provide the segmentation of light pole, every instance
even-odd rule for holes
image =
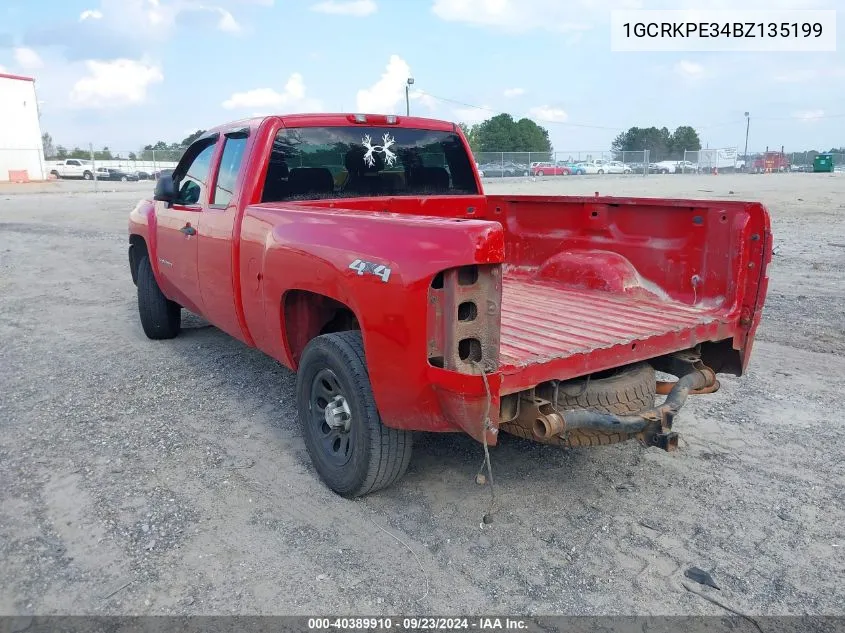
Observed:
[[[746,118],[747,122],[746,131],[745,145],[744,160],[746,169],[749,169],[747,154],[748,144],[748,140],[750,124],[750,113],[746,111],[744,114]]]
[[[409,94],[409,90],[410,86],[414,84],[414,78],[408,77],[406,83],[405,87],[406,99],[406,116],[410,116]]]

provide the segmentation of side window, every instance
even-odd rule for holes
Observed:
[[[210,143],[196,155],[187,167],[186,172],[179,180],[179,194],[175,203],[188,205],[193,204],[198,204],[201,198],[203,190],[206,188],[210,169],[211,161],[215,148],[215,142],[210,140]]]
[[[231,201],[247,143],[247,137],[231,137],[226,138],[219,169],[212,204],[226,207]]]
[[[67,165],[74,166],[80,166],[80,165],[79,161],[75,160],[68,160],[67,163]]]

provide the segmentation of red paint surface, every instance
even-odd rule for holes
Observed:
[[[427,361],[428,288],[435,274],[449,268],[473,264],[502,264],[504,273],[500,365],[489,377],[492,422],[498,423],[498,397],[550,379],[574,377],[687,348],[698,343],[730,339],[745,366],[762,309],[771,244],[768,213],[758,203],[597,197],[493,196],[388,197],[258,204],[273,137],[282,125],[349,125],[349,115],[297,115],[236,122],[222,127],[215,165],[227,130],[250,127],[250,140],[234,198],[227,208],[214,208],[202,199],[198,209],[166,208],[162,202],[141,201],[130,215],[130,232],[145,239],[157,278],[165,293],[248,345],[254,346],[296,370],[295,343],[303,337],[301,304],[285,320],[284,301],[292,290],[314,293],[349,306],[361,327],[374,397],[385,424],[399,428],[435,431],[465,430],[479,439],[486,392],[480,377],[432,367]],[[348,269],[356,258],[391,267],[389,282]],[[398,125],[452,131],[452,123],[398,116]],[[185,236],[177,231],[189,221],[197,230],[197,236]]]
[[[4,73],[0,73],[0,78],[7,79],[34,82],[34,78],[26,76]]]

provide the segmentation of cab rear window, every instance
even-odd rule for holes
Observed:
[[[405,128],[355,125],[357,126],[285,128],[279,132],[274,142],[264,186],[262,201],[301,200],[373,196],[468,195],[479,193],[471,161],[458,135],[447,132]]]

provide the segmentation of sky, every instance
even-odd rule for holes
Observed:
[[[159,140],[177,142],[194,130],[253,115],[316,111],[404,113],[406,78],[414,77],[410,102],[412,114],[473,124],[501,112],[530,117],[548,129],[556,151],[606,150],[619,131],[632,127],[692,125],[707,147],[744,147],[746,127],[744,112],[751,112],[749,150],[786,147],[787,152],[845,146],[845,0],[612,0],[3,0],[0,4],[0,71],[35,77],[43,128],[59,145],[102,146],[128,151]],[[612,9],[734,8],[739,3],[743,8],[838,9],[837,52],[809,53],[611,52],[609,24]]]

